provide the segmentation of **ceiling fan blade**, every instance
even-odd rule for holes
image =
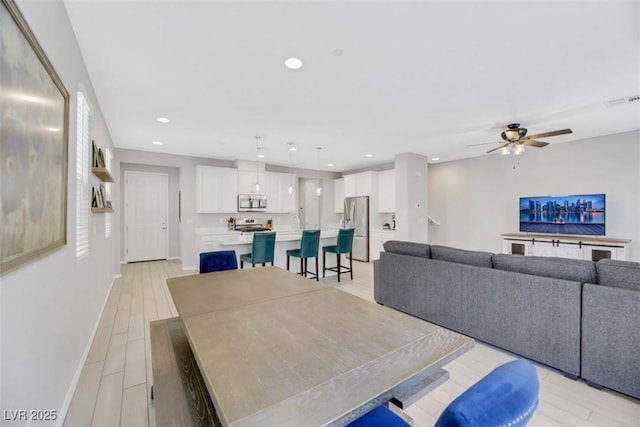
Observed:
[[[512,143],[504,143],[497,147],[490,150],[485,153],[488,154],[501,149],[511,144]]]
[[[481,143],[471,144],[465,145],[468,147],[480,146],[485,145],[493,145],[497,143],[495,142],[489,142],[485,143]]]
[[[573,130],[569,129],[561,129],[563,130],[559,130],[541,133],[527,136],[527,138],[532,139],[544,138],[547,137],[560,135],[567,134],[571,134]]]
[[[519,144],[529,146],[537,147],[541,148],[546,146],[550,144],[549,143],[542,141],[535,140],[528,138],[519,143]]]

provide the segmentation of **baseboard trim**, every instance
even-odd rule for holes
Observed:
[[[199,270],[199,266],[183,266],[182,269],[182,271],[197,271]]]
[[[56,426],[62,427],[63,425],[73,397],[77,387],[82,372],[98,328],[112,288],[116,281],[123,276],[119,273],[114,275],[114,276],[104,299],[104,301],[91,333],[89,339],[79,363],[61,408],[56,422]]]
[[[181,257],[179,256],[172,256],[165,259],[170,260],[177,260],[181,261]],[[120,263],[121,265],[128,264],[128,262],[124,260],[121,260]]]

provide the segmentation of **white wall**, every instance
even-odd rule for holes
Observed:
[[[62,248],[2,276],[0,287],[0,362],[0,410],[34,409],[55,410],[62,416],[68,405],[95,326],[111,285],[119,271],[119,218],[113,214],[113,235],[108,240],[105,236],[105,214],[89,214],[90,248],[89,256],[78,262],[75,255],[76,197],[75,183],[76,95],[79,85],[84,86],[85,94],[93,109],[90,124],[90,136],[100,147],[109,147],[113,153],[113,145],[95,96],[62,1],[40,2],[17,1],[18,5],[39,42],[70,94],[69,152],[68,163],[67,244]],[[119,190],[116,184],[112,194],[114,206],[118,210]],[[98,179],[91,174],[90,185],[97,185]],[[116,165],[113,176],[119,176]],[[27,424],[24,420],[14,425]]]
[[[429,242],[429,229],[428,224],[430,188],[428,178],[428,162],[427,157],[411,153],[403,153],[395,156],[396,210],[396,224],[395,239],[423,243]]]
[[[446,245],[469,249],[501,252],[500,233],[517,232],[519,227],[518,201],[521,196],[535,196],[592,193],[606,193],[606,237],[631,239],[630,260],[640,261],[640,131],[631,132],[560,144],[552,144],[542,149],[529,148],[514,169],[513,158],[493,155],[439,164],[431,164],[429,168],[429,197],[430,215],[440,222],[440,226],[430,225],[430,243]]]

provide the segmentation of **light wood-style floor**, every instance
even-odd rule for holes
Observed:
[[[155,426],[153,405],[150,400],[150,388],[152,384],[149,321],[177,316],[176,311],[165,282],[165,278],[195,273],[182,271],[180,262],[171,260],[122,265],[122,277],[114,283],[68,413],[64,426]],[[640,418],[640,401],[608,390],[598,391],[581,382],[568,379],[555,370],[537,364],[540,381],[540,402],[530,426],[638,426]],[[450,379],[405,411],[418,427],[432,426],[443,409],[457,396],[497,366],[515,358],[511,354],[478,342],[473,349],[445,367],[450,373]],[[354,262],[354,281],[344,276],[339,285],[333,276],[322,280],[327,284],[369,300],[373,300],[373,264]]]

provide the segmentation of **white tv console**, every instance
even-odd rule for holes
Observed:
[[[598,261],[600,259],[607,258],[617,260],[629,260],[629,239],[615,239],[603,237],[544,234],[522,233],[507,233],[501,235],[503,240],[503,253],[519,255],[551,256]]]

